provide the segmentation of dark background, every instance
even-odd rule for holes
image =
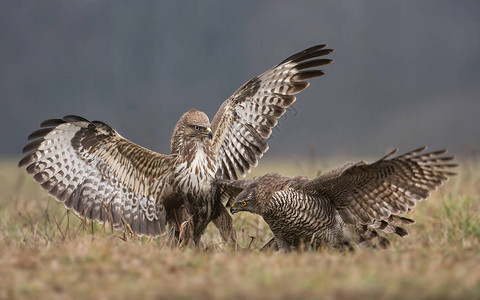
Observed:
[[[222,101],[229,97],[240,85],[294,53],[316,44],[327,43],[336,50],[331,56],[336,62],[324,68],[326,76],[311,81],[311,86],[299,95],[294,106],[281,121],[271,140],[268,156],[307,155],[313,151],[320,155],[382,155],[387,148],[400,147],[403,151],[429,144],[430,149],[449,148],[455,154],[468,153],[480,147],[480,1],[198,1],[35,1],[2,1],[0,13],[0,155],[19,156],[27,136],[43,120],[73,114],[104,121],[130,140],[161,152],[169,152],[169,140],[176,120],[191,107],[205,111],[212,118]]]

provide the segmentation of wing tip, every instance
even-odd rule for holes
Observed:
[[[85,118],[82,117],[77,115],[67,115],[60,119],[48,119],[42,122],[41,121],[40,127],[55,127],[62,124],[66,123],[77,122],[86,122],[90,123],[90,121]]]
[[[55,127],[64,123],[66,122],[61,119],[48,119],[42,122],[41,121],[40,127]]]
[[[22,150],[22,153],[28,153],[28,152],[37,150],[40,145],[43,141],[43,137],[42,139],[38,139],[31,142],[24,146]]]
[[[67,123],[74,122],[85,122],[90,123],[90,121],[80,116],[76,115],[67,115],[62,118],[62,120],[65,122],[69,122]]]
[[[56,128],[54,127],[49,127],[47,128],[42,128],[35,131],[30,134],[27,138],[27,140],[33,140],[39,138],[43,138],[49,133]]]
[[[280,65],[289,62],[296,62],[296,63],[315,57],[320,56],[327,55],[335,51],[333,50],[335,49],[323,49],[328,46],[326,45],[328,44],[320,44],[308,48],[292,55],[287,58],[280,63],[278,64]]]
[[[31,156],[31,154],[27,155],[21,159],[18,163],[18,167],[20,168],[24,166],[28,165],[34,162],[34,161]]]
[[[395,148],[389,152],[384,156],[380,159],[377,161],[381,161],[391,159],[393,155],[394,156],[397,153],[399,149],[397,148]]]

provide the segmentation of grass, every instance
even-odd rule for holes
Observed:
[[[480,167],[477,161],[472,159],[461,162],[457,175],[429,199],[419,204],[411,216],[418,222],[408,227],[410,234],[407,238],[392,238],[392,247],[386,251],[364,250],[343,254],[334,251],[281,253],[262,253],[257,250],[273,236],[267,226],[259,217],[248,214],[235,214],[234,219],[242,249],[236,252],[224,249],[215,228],[209,227],[204,237],[205,249],[201,251],[187,248],[173,249],[165,247],[163,238],[153,239],[125,236],[120,232],[81,220],[47,195],[23,170],[16,168],[14,161],[1,161],[0,166],[0,271],[0,299],[32,298],[39,299],[114,298],[267,298],[271,299],[290,298],[320,298],[324,299],[373,298],[401,299],[408,298],[458,298],[471,299],[480,297]],[[254,173],[277,172],[287,175],[316,175],[318,168],[323,170],[336,165],[305,160],[286,164],[263,160]]]

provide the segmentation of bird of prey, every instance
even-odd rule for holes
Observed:
[[[261,215],[274,234],[274,247],[289,251],[304,246],[308,248],[335,247],[342,249],[352,249],[355,243],[362,247],[375,246],[386,249],[389,245],[389,241],[382,233],[394,233],[404,237],[408,232],[399,225],[413,224],[413,220],[400,216],[409,213],[418,200],[425,199],[453,173],[446,169],[457,166],[449,162],[454,158],[445,156],[446,150],[426,153],[424,147],[393,158],[396,150],[372,164],[368,164],[362,161],[357,163],[348,163],[341,167],[327,172],[312,180],[302,176],[291,178],[275,174],[268,174],[252,180],[217,180],[224,191],[236,196],[230,212],[234,213],[244,211]]]
[[[206,113],[193,109],[185,113],[175,126],[171,140],[171,155],[160,154],[137,145],[118,134],[111,126],[99,121],[91,121],[74,115],[45,121],[27,139],[34,140],[24,147],[23,152],[28,154],[19,162],[48,193],[81,216],[93,220],[110,223],[116,228],[124,228],[138,235],[157,236],[163,232],[166,222],[171,230],[174,241],[198,245],[208,224],[212,221],[219,230],[223,240],[227,242],[237,242],[231,217],[224,206],[214,176],[225,179],[237,179],[237,173],[243,175],[251,169],[268,149],[267,141],[279,118],[296,99],[294,95],[309,86],[307,80],[325,74],[316,67],[329,64],[333,60],[322,57],[334,51],[323,45],[317,45],[293,55],[243,85],[221,105],[211,124]]]

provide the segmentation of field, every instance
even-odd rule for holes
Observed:
[[[392,238],[392,247],[387,250],[358,250],[352,253],[340,253],[333,251],[281,253],[264,253],[257,250],[272,236],[263,220],[256,216],[238,213],[234,218],[242,249],[235,251],[223,248],[215,228],[210,227],[204,237],[205,249],[199,250],[186,248],[172,249],[163,246],[164,238],[152,239],[133,237],[100,225],[87,223],[65,210],[62,204],[53,200],[22,170],[17,168],[14,160],[0,161],[0,269],[0,299],[20,299],[24,298],[47,299],[106,298],[156,298],[266,298],[270,299],[295,298],[347,299],[372,298],[403,299],[448,298],[469,299],[480,298],[480,163],[474,158],[459,160],[458,175],[449,181],[429,199],[419,204],[410,216],[418,222],[407,227],[410,234],[407,238]],[[322,163],[315,160],[295,160],[288,164],[280,164],[272,159],[262,161],[252,175],[273,171],[288,175],[302,174],[315,177],[317,171],[336,166],[338,162]]]

